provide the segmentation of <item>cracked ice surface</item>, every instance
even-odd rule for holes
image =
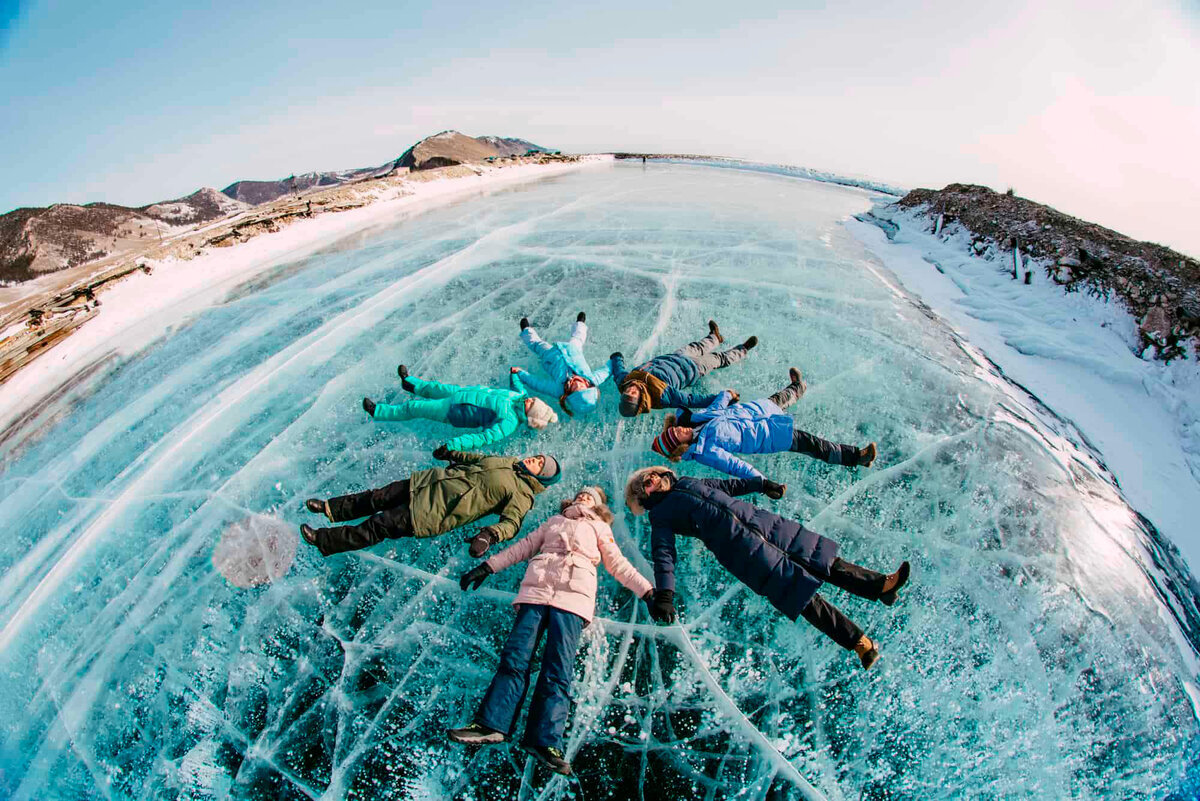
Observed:
[[[0,621],[0,794],[13,798],[633,798],[743,798],[1134,797],[1170,794],[1194,761],[1194,634],[1175,623],[1195,600],[1169,594],[1189,578],[1161,575],[1154,542],[1065,424],[1000,378],[973,350],[925,315],[838,223],[870,204],[866,192],[788,179],[690,166],[621,167],[570,175],[424,214],[263,274],[135,357],[108,365],[10,434],[0,447]],[[694,541],[680,541],[680,626],[656,628],[624,589],[602,576],[597,620],[582,637],[568,746],[581,782],[549,777],[508,745],[469,751],[444,741],[444,728],[468,721],[489,680],[510,624],[519,566],[465,595],[455,581],[472,563],[456,535],[322,560],[303,545],[287,575],[264,587],[232,587],[212,565],[222,533],[250,517],[300,523],[303,499],[380,485],[424,466],[446,430],[433,424],[380,426],[365,419],[358,399],[397,396],[396,362],[443,381],[503,383],[509,364],[533,366],[517,340],[517,318],[528,314],[545,336],[562,338],[579,308],[588,311],[593,364],[617,349],[643,357],[684,345],[714,315],[732,340],[757,332],[763,343],[748,360],[707,380],[761,398],[783,385],[789,364],[802,367],[811,389],[792,412],[802,427],[845,442],[880,442],[880,466],[870,471],[841,470],[784,454],[751,459],[790,490],[774,507],[841,541],[846,558],[889,571],[905,557],[914,563],[913,585],[892,610],[828,588],[827,595],[881,642],[883,657],[871,674],[804,623],[792,624],[731,580]],[[654,462],[647,448],[659,419],[620,420],[610,384],[600,414],[505,442],[506,454],[546,450],[564,457],[568,477],[533,509],[526,532],[584,480],[601,481],[615,498],[630,470]],[[619,514],[615,528],[621,548],[649,575],[645,521]]]

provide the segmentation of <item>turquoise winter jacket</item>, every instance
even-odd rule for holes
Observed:
[[[732,454],[773,453],[790,450],[793,441],[794,420],[769,399],[765,399],[731,405],[732,396],[728,390],[721,392],[713,403],[701,411],[692,413],[691,422],[696,427],[694,443],[682,455],[681,459],[692,460],[733,476],[746,479],[761,477],[761,473],[748,463]]]

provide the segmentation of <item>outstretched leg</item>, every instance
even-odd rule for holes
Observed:
[[[411,511],[407,504],[376,513],[356,525],[348,526],[337,526],[311,530],[311,540],[324,556],[370,547],[388,539],[393,539],[413,535]]]
[[[857,466],[863,462],[863,454],[868,449],[860,449],[853,445],[833,443],[796,427],[793,436],[793,442],[790,450],[828,463],[851,467]]]
[[[395,422],[416,419],[427,419],[445,423],[448,411],[448,404],[443,398],[435,400],[407,400],[398,404],[375,404],[372,416],[375,421],[388,422]]]
[[[674,352],[678,355],[682,355],[697,361],[701,358],[711,353],[724,340],[714,322],[710,321],[710,333],[700,340],[690,343]]]
[[[772,402],[782,410],[793,404],[803,396],[807,387],[798,368],[792,367],[789,371],[790,384],[769,397]]]
[[[474,718],[475,722],[510,737],[528,688],[531,662],[539,640],[546,628],[551,607],[533,604],[522,604],[517,607],[517,617],[500,657],[498,668]]]
[[[539,358],[553,347],[541,338],[534,327],[530,326],[522,329],[520,336],[521,340],[531,352],[532,352]]]
[[[577,615],[551,607],[548,611],[547,637],[540,672],[531,703],[523,743],[527,745],[562,748],[562,733],[565,728],[570,707],[570,690],[573,679],[578,640],[585,621]]]
[[[816,593],[801,613],[804,619],[839,645],[848,650],[853,650],[863,635],[863,631],[839,609],[825,600],[821,593]]]
[[[402,479],[379,488],[330,498],[326,502],[332,522],[342,522],[356,519],[382,511],[410,505],[410,479]]]
[[[833,560],[828,575],[822,577],[825,581],[859,597],[871,600],[878,600],[884,590],[884,586],[888,576],[865,567],[847,561],[838,557]]]
[[[583,320],[577,320],[572,326],[569,341],[577,344],[582,348],[586,342],[588,331],[587,323]]]

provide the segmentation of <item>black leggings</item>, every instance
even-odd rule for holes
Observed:
[[[332,498],[327,501],[332,520],[341,522],[370,515],[359,524],[316,529],[316,540],[319,549],[324,556],[374,546],[385,539],[412,536],[413,528],[410,504],[410,479],[404,479],[373,490]]]
[[[811,600],[801,613],[805,620],[844,648],[851,650],[863,635],[862,630],[840,610],[818,593]],[[805,566],[809,571],[833,585],[868,600],[877,600],[882,592],[886,575],[846,561],[840,558],[835,558],[827,575],[821,575],[811,567]]]

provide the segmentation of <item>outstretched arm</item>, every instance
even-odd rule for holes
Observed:
[[[691,458],[695,461],[740,479],[748,479],[761,478],[762,474],[751,465],[724,449],[713,445],[706,447],[693,449]]]
[[[519,368],[514,368],[515,372],[510,373],[522,384],[519,388],[511,378],[511,382],[515,391],[523,391],[530,389],[540,394],[551,397],[557,397],[562,395],[563,387],[546,378],[535,375]]]
[[[509,496],[499,514],[501,519],[490,527],[496,532],[498,541],[502,542],[513,538],[519,530],[526,515],[532,507],[533,497],[523,493],[518,493]]]
[[[605,531],[601,531],[598,542],[601,558],[606,570],[620,583],[640,598],[654,589],[649,582],[628,560],[621,552],[614,540],[610,528],[604,526]]]
[[[718,396],[714,394],[707,395],[684,393],[673,387],[668,386],[662,395],[662,407],[676,407],[705,409],[714,403]]]
[[[594,384],[597,388],[610,378],[612,374],[611,364],[606,364],[605,366],[593,372]]]
[[[734,497],[752,493],[760,493],[764,491],[763,482],[764,478],[760,475],[753,478],[740,478],[724,480],[720,479],[704,479],[703,483],[713,488],[722,490],[727,494]]]
[[[446,384],[439,382],[420,379],[413,376],[409,376],[408,380],[414,387],[413,393],[421,397],[435,399],[448,397],[459,391],[460,387],[456,385]]]
[[[467,465],[476,464],[486,458],[490,458],[486,454],[448,449],[444,457],[447,462]],[[435,458],[440,458],[435,454]]]
[[[676,556],[675,535],[673,529],[663,525],[652,524],[651,539],[652,558],[655,576],[655,589],[659,591],[666,590],[675,591],[675,570]]]
[[[618,352],[610,355],[609,365],[609,369],[614,381],[618,384],[622,383],[625,379],[628,372],[625,367],[622,355]]]
[[[526,561],[539,553],[545,537],[545,524],[536,529],[527,536],[508,548],[500,551],[485,561],[494,572],[498,572],[516,563]]]

